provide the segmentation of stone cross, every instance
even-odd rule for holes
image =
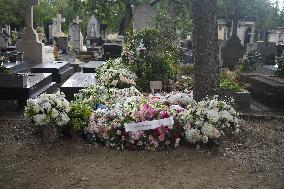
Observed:
[[[29,28],[33,29],[33,6],[38,5],[39,5],[39,0],[22,0],[24,6],[26,10],[26,16],[27,28]]]
[[[83,21],[78,17],[80,16],[76,16],[76,19],[73,19],[73,22],[79,24]]]
[[[61,22],[65,22],[65,18],[63,18],[62,19],[61,14],[57,14],[57,17],[52,19],[54,20],[52,21],[56,22],[57,31],[61,32],[59,31],[61,31]]]

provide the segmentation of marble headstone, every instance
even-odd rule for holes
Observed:
[[[62,32],[61,27],[61,23],[64,22],[65,22],[65,18],[63,18],[62,19],[61,14],[57,14],[57,17],[55,18],[53,18],[52,32],[52,36],[55,37],[63,37],[66,35]]]
[[[37,34],[33,28],[33,6],[39,4],[39,0],[22,0],[26,13],[26,20],[27,26],[24,34],[22,38],[23,39],[18,40],[16,47],[18,52],[24,52],[24,56],[23,57],[24,61],[28,61],[30,65],[34,65],[39,64],[43,62],[43,57],[44,47],[43,43],[40,42]]]
[[[69,28],[70,44],[74,50],[79,51],[81,51],[83,48],[83,37],[81,32],[80,23],[81,22],[83,21],[81,20],[80,20],[78,16],[77,15],[76,20],[75,18],[71,24],[70,22]]]
[[[93,16],[89,19],[87,27],[87,37],[88,39],[99,38],[100,36],[100,24],[97,18],[93,15],[91,15]]]
[[[156,17],[157,13],[150,5],[142,3],[135,7],[133,7],[133,29],[135,30],[139,30],[149,28],[154,28],[153,23],[153,19]]]

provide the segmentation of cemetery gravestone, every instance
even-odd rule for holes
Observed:
[[[277,53],[277,51],[276,44],[273,42],[269,42],[268,39],[268,33],[266,33],[265,36],[265,41],[258,41],[256,45],[257,50],[260,54],[261,56],[261,60],[259,61],[263,64],[270,65],[275,65],[275,57]]]
[[[100,24],[99,22],[93,14],[92,17],[89,19],[87,27],[87,37],[91,39],[93,38],[97,38],[100,37]]]
[[[51,33],[53,33],[53,37],[63,37],[66,35],[62,32],[61,27],[61,23],[64,22],[65,22],[65,18],[63,18],[62,19],[61,14],[57,14],[57,17],[55,18],[53,18],[53,23],[52,28],[53,32]]]
[[[135,30],[139,30],[149,28],[155,28],[152,23],[154,18],[156,17],[157,13],[150,5],[142,3],[135,7],[133,7],[133,29]]]
[[[23,3],[25,7],[26,13],[26,17],[27,27],[22,39],[19,40],[16,45],[17,51],[21,52],[25,52],[23,57],[24,61],[28,61],[30,65],[35,65],[43,62],[43,57],[44,45],[40,42],[37,34],[33,28],[33,6],[39,4],[39,0],[22,0]]]
[[[82,22],[82,20],[80,20],[78,16],[77,16],[69,26],[69,33],[70,39],[70,43],[73,49],[77,51],[81,51],[83,48],[83,38],[80,27],[80,22]]]
[[[234,15],[232,25],[232,35],[227,41],[224,46],[224,47],[221,48],[221,57],[223,65],[222,66],[224,67],[233,68],[239,63],[239,59],[242,58],[245,52],[245,47],[243,47],[240,40],[237,35],[238,19],[237,12],[236,14],[236,9],[234,9]]]

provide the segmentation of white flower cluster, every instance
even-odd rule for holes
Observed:
[[[194,101],[193,102],[193,97],[192,93],[187,94],[189,93],[175,92],[173,92],[165,96],[166,100],[171,104],[176,105],[187,106],[193,103]]]
[[[38,125],[43,126],[41,125],[46,125],[50,123],[56,124],[60,126],[67,124],[70,120],[67,114],[70,110],[69,102],[66,100],[64,94],[59,92],[55,94],[43,94],[38,97],[33,99],[29,99],[25,108],[25,114],[24,112],[25,117],[30,119],[30,120],[35,122]]]
[[[109,89],[109,102],[113,104],[119,103],[123,103],[125,101],[130,97],[140,96],[142,95],[136,88],[132,86],[133,87],[121,89],[113,88]]]
[[[119,85],[123,85],[134,86],[136,85],[135,79],[137,78],[135,74],[125,67],[123,65],[121,62],[123,60],[120,58],[117,59],[108,61],[107,63],[98,69],[98,82],[103,85],[109,87],[118,87]]]
[[[224,101],[220,101],[215,97],[209,101],[209,99],[201,101],[191,108],[183,112],[181,118],[185,126],[185,132],[186,138],[189,142],[194,143],[201,141],[207,143],[209,139],[216,139],[220,137],[225,135],[236,134],[239,132],[239,127],[238,123],[239,121],[237,112],[233,108],[233,107],[228,104]]]

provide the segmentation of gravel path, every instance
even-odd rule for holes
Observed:
[[[242,132],[237,138],[220,141],[220,146],[200,147],[192,146],[179,148],[167,151],[154,152],[140,151],[116,151],[98,146],[88,144],[82,140],[63,139],[51,147],[43,146],[34,128],[28,123],[22,120],[0,120],[0,188],[104,188],[108,189],[115,188],[121,189],[132,188],[173,188],[177,189],[181,188],[211,188],[227,188],[254,188],[258,189],[267,188],[284,189],[284,120],[273,119],[269,121],[243,121],[242,126]]]

